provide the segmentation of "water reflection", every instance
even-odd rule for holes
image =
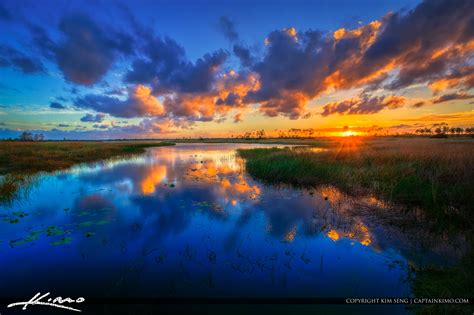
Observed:
[[[410,294],[408,264],[419,261],[414,253],[420,253],[420,247],[402,231],[387,227],[360,210],[364,206],[384,211],[389,206],[373,197],[355,201],[332,187],[320,187],[314,190],[297,190],[287,187],[269,187],[253,180],[245,173],[244,164],[235,154],[235,149],[253,145],[183,145],[155,148],[138,158],[85,165],[44,177],[28,196],[0,211],[0,268],[7,271],[0,273],[0,292],[7,292],[11,295],[25,296],[44,288],[66,295],[83,294],[99,296],[291,296],[300,297],[323,296],[406,296]],[[423,260],[444,256],[429,248],[422,255]]]

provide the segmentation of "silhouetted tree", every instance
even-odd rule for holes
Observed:
[[[25,131],[19,136],[19,140],[24,141],[32,141],[34,140],[33,135],[31,132]]]

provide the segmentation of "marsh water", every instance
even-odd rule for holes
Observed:
[[[245,163],[236,154],[236,148],[263,147],[247,144],[181,144],[171,147],[150,148],[140,156],[77,166],[71,169],[43,176],[12,204],[0,206],[0,290],[3,296],[29,297],[39,291],[49,291],[64,296],[131,297],[407,297],[411,295],[410,266],[433,262],[448,265],[447,257],[455,257],[456,240],[441,236],[430,243],[430,237],[424,234],[416,235],[377,221],[368,209],[389,210],[383,202],[371,197],[355,202],[330,186],[310,190],[268,185],[251,178],[245,171]],[[366,214],[354,210],[356,206]]]

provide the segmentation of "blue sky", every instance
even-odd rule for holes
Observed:
[[[472,65],[472,31],[469,26],[473,14],[468,12],[473,3],[461,1],[455,5],[445,1],[422,3],[418,1],[128,1],[4,1],[0,1],[0,102],[0,136],[9,136],[23,130],[42,130],[50,137],[158,137],[218,135],[249,131],[263,126],[268,130],[282,127],[326,129],[343,127],[368,128],[371,122],[386,128],[417,116],[419,125],[444,122],[442,118],[427,120],[430,115],[454,115],[446,123],[468,126],[472,120],[470,69]],[[440,30],[430,26],[431,14],[439,14],[439,21],[450,23],[453,35],[440,36]],[[419,49],[411,49],[430,36],[434,38],[432,45],[421,44]],[[88,114],[102,116],[96,121],[80,120]],[[410,47],[408,53],[396,52],[398,47]],[[415,58],[419,58],[420,69],[414,69]],[[351,71],[351,60],[360,67]],[[449,96],[437,101],[442,92]],[[428,56],[434,56],[440,60],[430,61]],[[441,31],[450,30],[447,23]]]

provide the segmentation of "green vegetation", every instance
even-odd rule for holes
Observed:
[[[351,195],[373,193],[393,203],[422,209],[428,212],[431,216],[457,218],[470,225],[474,216],[472,209],[474,198],[472,191],[474,184],[474,141],[470,140],[406,139],[400,138],[382,139],[368,139],[348,138],[340,141],[338,146],[319,152],[297,149],[261,149],[239,150],[239,154],[246,160],[247,171],[253,176],[270,183],[285,183],[297,186],[315,186],[321,184],[331,184]]]

